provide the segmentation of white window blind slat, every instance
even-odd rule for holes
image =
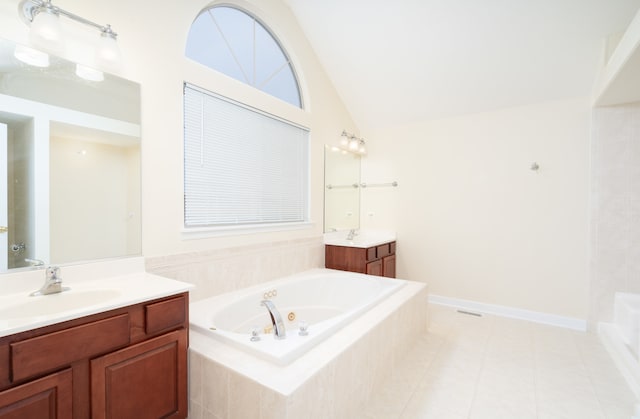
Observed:
[[[308,130],[185,84],[184,93],[184,169],[185,195],[184,199],[185,227],[196,227],[238,225],[245,224],[249,225],[308,221],[308,159],[309,135]]]

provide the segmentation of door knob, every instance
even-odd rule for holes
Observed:
[[[8,227],[4,226],[0,226],[0,233],[4,233],[8,232]]]

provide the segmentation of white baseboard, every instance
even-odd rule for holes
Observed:
[[[587,322],[586,320],[521,309],[512,307],[482,303],[473,301],[446,297],[429,294],[429,303],[454,307],[474,312],[482,313],[523,320],[581,331],[587,331]]]

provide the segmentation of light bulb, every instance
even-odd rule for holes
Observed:
[[[14,51],[14,56],[19,60],[25,63],[33,66],[42,67],[49,67],[49,55],[45,53],[23,45],[17,44]]]
[[[76,64],[76,75],[86,80],[92,81],[99,82],[104,80],[104,73],[98,70],[79,64]]]
[[[29,35],[29,40],[32,45],[53,51],[61,51],[64,45],[63,44],[62,29],[59,21],[59,17],[57,13],[50,9],[43,7],[33,18]]]
[[[349,149],[354,151],[359,149],[359,144],[358,140],[354,138],[349,143]]]
[[[347,137],[344,133],[342,136],[341,134],[341,138],[340,142],[341,146],[346,147],[347,147],[349,142]]]

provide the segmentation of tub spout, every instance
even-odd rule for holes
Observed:
[[[262,300],[261,305],[265,306],[269,313],[272,323],[274,331],[274,337],[277,339],[284,339],[286,336],[286,332],[283,320],[279,312],[271,300]]]

